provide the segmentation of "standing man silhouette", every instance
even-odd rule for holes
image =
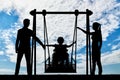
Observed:
[[[93,32],[88,32],[78,27],[76,27],[84,32],[84,33],[92,35],[92,70],[91,75],[95,75],[95,70],[97,64],[98,66],[99,71],[98,74],[101,75],[102,75],[102,71],[101,58],[101,54],[102,40],[101,28],[101,24],[97,23],[99,22],[94,22],[93,25],[93,30],[96,30]]]
[[[24,54],[25,56],[27,67],[27,73],[28,75],[32,75],[32,72],[30,60],[31,49],[30,48],[30,39],[31,37],[35,38],[35,39],[44,49],[44,46],[42,42],[35,36],[33,31],[29,29],[28,29],[30,22],[30,20],[28,19],[24,19],[23,24],[23,28],[22,28],[18,30],[16,42],[15,46],[15,50],[17,54],[17,60],[15,72],[15,75],[18,75],[20,67],[21,60]]]

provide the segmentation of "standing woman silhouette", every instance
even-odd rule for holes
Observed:
[[[95,32],[88,32],[78,27],[76,27],[82,31],[87,34],[92,35],[92,68],[91,75],[95,75],[95,73],[96,65],[97,65],[99,70],[98,74],[101,75],[102,75],[102,69],[101,58],[101,54],[102,40],[101,28],[101,24],[97,23],[99,22],[94,22],[92,27],[94,31]]]

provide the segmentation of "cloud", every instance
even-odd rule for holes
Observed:
[[[120,62],[120,49],[116,50],[111,51],[113,52],[108,52],[104,53],[102,57],[102,61],[103,65],[107,65],[120,63],[119,60]]]
[[[0,51],[0,55],[3,55],[5,53],[2,51]]]
[[[112,48],[112,50],[114,50],[118,48],[120,48],[120,43],[116,44],[118,45],[113,45]]]
[[[14,75],[14,70],[12,69],[4,68],[0,68],[0,75]],[[27,73],[25,72],[27,71],[21,70],[19,74],[20,75],[24,75],[22,74],[26,75]]]
[[[9,74],[13,74],[14,73],[12,69],[0,69],[0,74],[2,75],[6,74],[4,75]]]
[[[114,40],[116,41],[120,41],[120,36],[116,39]]]

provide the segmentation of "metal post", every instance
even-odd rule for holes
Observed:
[[[80,11],[76,10],[75,11],[76,20],[75,25],[75,42],[76,40],[75,49],[75,71],[76,69],[76,61],[77,49],[77,25],[78,13]]]
[[[45,18],[46,12],[47,11],[43,10],[43,21],[44,25],[43,23],[44,27],[44,45],[47,45],[46,44],[46,24],[45,26],[46,23]],[[46,71],[46,46],[45,46],[44,55],[45,61],[45,65],[44,63],[45,67],[45,73]]]
[[[86,34],[86,75],[88,75],[88,34]],[[86,30],[88,33],[88,27],[89,29],[88,22],[88,15],[86,13]]]
[[[88,56],[90,49],[90,35],[88,34],[86,34],[86,75],[88,75]],[[89,16],[93,14],[92,13],[90,10],[86,9],[87,14],[86,15],[86,31],[89,32],[90,32],[89,26],[90,27],[89,23],[90,19],[89,21]],[[91,53],[90,55],[90,72],[91,70]]]
[[[34,9],[34,10],[29,13],[33,16],[33,30],[35,37],[36,35],[36,9]],[[36,41],[37,40],[33,39],[33,47],[34,59],[34,75],[36,75]]]

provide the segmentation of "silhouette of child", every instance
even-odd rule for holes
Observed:
[[[63,45],[64,41],[63,37],[58,37],[57,42],[59,43],[57,44],[51,45],[47,45],[45,46],[50,46],[55,47],[53,55],[53,61],[52,59],[53,64],[52,62],[53,66],[57,66],[58,64],[63,65],[64,65],[64,61],[66,61],[67,66],[69,62],[69,58],[68,60],[69,56],[67,52],[68,51],[67,48],[72,46],[75,42],[73,42],[73,43],[69,45],[64,44]]]

